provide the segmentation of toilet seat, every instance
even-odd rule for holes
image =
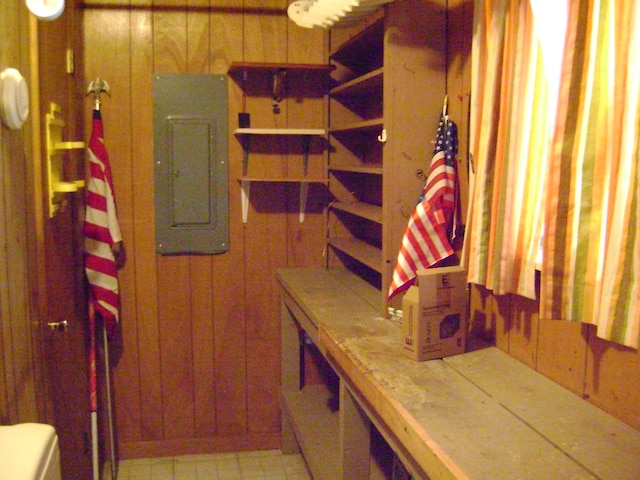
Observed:
[[[10,426],[0,426],[0,472],[8,478],[15,480],[60,480],[58,439],[55,430],[52,426],[38,423],[24,423]]]

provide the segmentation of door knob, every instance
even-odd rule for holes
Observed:
[[[68,322],[66,319],[56,322],[48,322],[47,324],[52,331],[57,331],[64,332],[67,330]]]

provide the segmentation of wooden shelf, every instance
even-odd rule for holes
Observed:
[[[373,70],[382,66],[383,60],[384,17],[382,17],[362,31],[344,43],[335,51],[330,55],[330,59],[339,63],[357,72],[365,72]]]
[[[249,95],[264,96],[273,96],[276,85],[274,81],[276,77],[283,81],[282,90],[289,96],[299,95],[306,97],[321,97],[328,91],[330,79],[330,72],[334,70],[335,66],[327,64],[296,64],[252,62],[232,62],[228,72],[230,77]]]
[[[382,175],[382,165],[360,166],[344,166],[330,166],[329,169],[330,171],[339,172],[347,172],[363,174],[378,175]]]
[[[339,438],[339,414],[330,410],[327,405],[327,401],[331,398],[331,393],[325,385],[307,385],[298,392],[282,392],[282,399],[283,412],[289,420],[314,478],[329,479],[335,479],[340,478],[340,457],[338,453],[338,446],[335,439]]]
[[[329,92],[330,113],[329,140],[332,147],[329,152],[330,189],[335,198],[341,200],[332,203],[328,213],[330,228],[328,264],[330,268],[345,268],[364,277],[373,284],[379,284],[383,269],[381,248],[373,246],[381,244],[384,227],[382,200],[383,154],[385,136],[384,95],[385,87],[384,83],[385,57],[384,51],[385,13],[381,11],[381,16],[361,24],[359,32],[349,38],[337,33],[338,45],[332,45],[329,60],[338,67],[334,76],[338,83]]]
[[[232,62],[229,69],[229,75],[235,80],[239,79],[242,80],[251,76],[260,76],[271,75],[279,71],[284,70],[289,75],[302,79],[315,75],[323,77],[327,77],[329,73],[335,69],[335,66],[328,64],[298,64],[280,63],[258,62]]]
[[[343,126],[337,127],[331,127],[328,131],[332,134],[357,133],[358,132],[376,132],[382,129],[383,125],[383,118],[375,118],[377,119],[366,120],[358,122],[354,122]]]
[[[234,130],[234,134],[242,136],[243,135],[288,136],[323,136],[327,132],[323,129],[313,129],[291,128],[282,128],[278,129],[272,128],[239,128]]]
[[[312,129],[290,128],[277,129],[269,128],[238,128],[233,133],[242,139],[243,151],[243,176],[239,180],[241,184],[241,195],[242,215],[243,223],[247,224],[248,216],[248,209],[250,198],[250,187],[252,182],[293,183],[300,183],[300,210],[299,215],[300,223],[304,222],[309,183],[321,183],[328,184],[328,179],[317,179],[304,177],[290,178],[277,178],[251,177],[247,176],[249,161],[250,147],[250,140],[252,136],[299,136],[302,143],[302,157],[304,176],[307,172],[309,151],[311,137],[325,136],[325,129]]]
[[[374,205],[363,202],[335,202],[331,204],[331,208],[357,216],[379,224],[383,224],[382,213],[382,206]]]
[[[255,177],[240,177],[237,181],[244,182],[251,182],[274,183],[313,183],[328,184],[328,179],[320,179],[305,177],[286,177],[277,178]]]
[[[344,238],[331,238],[327,241],[329,245],[345,253],[354,259],[381,274],[382,268],[382,254],[381,249],[375,247],[367,243],[355,238]]]
[[[335,87],[330,91],[330,95],[334,97],[347,96],[368,96],[374,94],[382,96],[383,82],[383,68],[381,68],[374,70]]]

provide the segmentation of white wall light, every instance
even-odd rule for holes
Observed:
[[[4,124],[11,129],[20,129],[29,116],[29,99],[28,88],[25,80],[22,76],[19,71],[13,68],[6,68],[0,75],[0,111]]]
[[[52,21],[58,18],[63,13],[65,6],[65,0],[25,0],[27,8],[40,20],[47,21]]]

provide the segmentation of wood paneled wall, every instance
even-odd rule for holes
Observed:
[[[634,350],[599,339],[592,325],[562,321],[544,320],[539,318],[539,302],[512,295],[497,296],[476,285],[472,288],[471,319],[475,334],[484,337],[505,352],[604,410],[640,430],[640,355]]]
[[[113,343],[116,422],[121,457],[277,447],[280,433],[278,396],[279,356],[278,294],[272,275],[277,267],[323,266],[325,190],[313,186],[305,223],[298,223],[296,185],[253,184],[247,225],[241,222],[239,183],[242,153],[240,143],[229,134],[230,252],[213,256],[158,256],[154,251],[152,105],[151,88],[153,73],[175,72],[225,74],[232,61],[322,63],[325,49],[323,31],[296,28],[286,17],[287,0],[84,0],[84,55],[87,81],[99,76],[109,81],[113,94],[103,102],[105,138],[112,162],[120,218],[129,260],[120,275],[122,299],[122,335]],[[597,340],[588,327],[538,320],[536,304],[513,297],[496,297],[475,287],[473,291],[473,324],[503,350],[639,429],[638,390],[640,367],[636,353]],[[469,96],[472,1],[449,1],[449,63],[448,83],[450,115],[458,121],[462,158],[466,158],[467,113]],[[285,99],[280,115],[272,112],[270,98],[247,97],[246,103],[253,127],[325,127],[325,102],[317,99]],[[251,176],[300,175],[301,163],[299,157],[277,148],[251,155],[249,170]],[[230,79],[229,128],[232,133],[243,103],[242,90]],[[309,175],[321,172],[323,156],[311,157]],[[466,172],[463,168],[462,183],[466,185]]]
[[[40,348],[37,317],[32,310],[33,262],[33,191],[31,187],[33,172],[30,166],[31,152],[31,129],[28,121],[21,130],[9,130],[3,123],[0,127],[0,424],[45,420],[45,391],[42,362],[39,356]],[[7,0],[0,7],[0,27],[3,33],[3,40],[0,44],[0,70],[10,67],[19,69],[30,86],[29,37],[28,13],[22,0]]]
[[[111,98],[103,97],[105,140],[111,159],[119,214],[128,260],[120,275],[122,309],[121,336],[113,342],[116,421],[121,458],[128,457],[278,447],[280,434],[279,385],[279,301],[273,272],[278,267],[323,266],[325,190],[312,185],[305,222],[298,223],[298,185],[253,183],[247,224],[242,223],[239,182],[242,171],[242,148],[233,134],[243,102],[242,90],[229,78],[229,157],[230,251],[220,255],[156,255],[154,245],[152,83],[153,73],[226,73],[232,61],[263,62],[322,63],[324,54],[324,32],[301,29],[286,18],[287,0],[235,0],[84,1],[84,51],[86,80],[102,77],[111,85]],[[246,97],[252,127],[295,127],[324,128],[326,120],[324,99],[285,98],[279,114],[272,113],[271,97]],[[301,176],[302,163],[298,148],[281,143],[250,156],[250,176]],[[309,175],[321,175],[324,153],[310,156]]]

